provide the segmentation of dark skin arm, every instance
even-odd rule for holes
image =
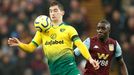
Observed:
[[[121,75],[128,75],[128,73],[126,65],[122,57],[121,59],[117,61],[120,67],[121,71]]]

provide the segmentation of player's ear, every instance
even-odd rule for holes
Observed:
[[[65,13],[65,11],[62,11],[62,15],[66,14]]]
[[[111,31],[111,29],[109,29],[109,34]]]

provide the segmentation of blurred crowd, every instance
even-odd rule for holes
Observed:
[[[117,40],[120,44],[122,48],[123,52],[123,56],[128,69],[129,75],[134,75],[134,63],[133,65],[134,61],[133,57],[134,53],[134,1],[132,0],[127,0],[129,1],[123,0],[102,0],[102,5],[104,9],[103,10],[105,14],[105,18],[111,23],[112,30],[111,31],[110,37],[111,37]]]
[[[9,47],[7,43],[8,38],[11,37],[15,37],[19,38],[22,42],[27,43],[29,43],[32,39],[34,36],[35,32],[36,32],[33,24],[36,17],[40,15],[48,15],[49,17],[49,2],[53,1],[51,0],[0,0],[0,41],[0,75],[49,75],[49,71],[47,63],[47,59],[45,58],[43,53],[41,47],[37,48],[37,50],[33,53],[28,53],[24,52],[18,48],[14,47]],[[80,5],[79,1],[75,0],[58,0],[60,3],[64,5],[66,14],[65,13],[64,20],[66,22],[74,26],[78,31],[81,37],[84,33],[86,33],[87,27],[88,26],[86,21],[84,17],[85,13],[85,8],[80,7]]]
[[[15,37],[19,38],[22,42],[27,43],[29,43],[32,39],[33,38],[36,31],[35,31],[33,23],[35,18],[40,15],[48,15],[49,17],[49,2],[53,1],[51,0],[0,0],[0,75],[49,75],[49,71],[47,63],[47,60],[42,52],[42,51],[41,47],[37,48],[37,50],[33,53],[28,53],[24,52],[18,48],[14,47],[9,47],[7,43],[8,38],[11,37]],[[134,1],[132,0],[101,0],[102,4],[102,11],[103,11],[105,15],[104,16],[111,24],[112,28],[110,36],[111,37],[117,40],[121,44],[123,52],[123,56],[127,66],[128,67],[129,75],[134,75],[134,61],[133,57],[134,53]],[[79,35],[81,38],[86,37],[89,35],[90,25],[91,27],[90,22],[88,19],[87,14],[91,15],[87,13],[87,8],[81,5],[81,2],[87,0],[56,0],[63,4],[63,5],[65,9],[65,13],[64,20],[67,23],[73,26],[78,31]],[[83,64],[78,66],[82,72],[81,66],[83,66]],[[85,63],[83,60],[81,63]],[[80,62],[79,58],[77,61]]]

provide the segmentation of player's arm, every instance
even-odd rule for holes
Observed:
[[[37,32],[35,36],[32,41],[33,42],[31,42],[28,44],[23,43],[18,40],[20,39],[14,38],[9,38],[8,43],[10,46],[17,46],[23,50],[27,52],[33,52],[37,46],[41,43],[41,38],[39,33]],[[37,42],[39,43],[36,43]]]
[[[122,56],[122,51],[120,46],[116,40],[116,47],[115,56],[118,63],[121,69],[121,74],[124,75],[128,75],[128,73],[127,68]]]
[[[87,48],[78,37],[75,41],[74,39],[74,44],[75,44],[82,55],[88,60],[92,58],[90,54],[89,53],[88,49]]]
[[[74,45],[76,45],[82,55],[92,64],[95,69],[98,69],[99,67],[99,65],[97,61],[93,60],[87,48],[82,42],[78,35],[77,31],[72,27],[68,28],[70,29],[69,32],[69,36],[72,41],[73,41]]]
[[[90,45],[90,38],[85,38],[87,39],[83,41],[84,44],[87,48],[89,51]],[[74,49],[74,54],[77,56],[81,55],[80,54],[80,50],[77,48]]]

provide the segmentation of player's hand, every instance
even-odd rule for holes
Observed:
[[[91,59],[89,59],[90,64],[92,64],[92,65],[95,69],[96,70],[100,68],[98,67],[100,67],[98,62],[95,60],[94,61],[91,57]]]
[[[20,42],[17,38],[13,37],[14,38],[9,38],[8,40],[8,44],[11,46],[18,46]]]

